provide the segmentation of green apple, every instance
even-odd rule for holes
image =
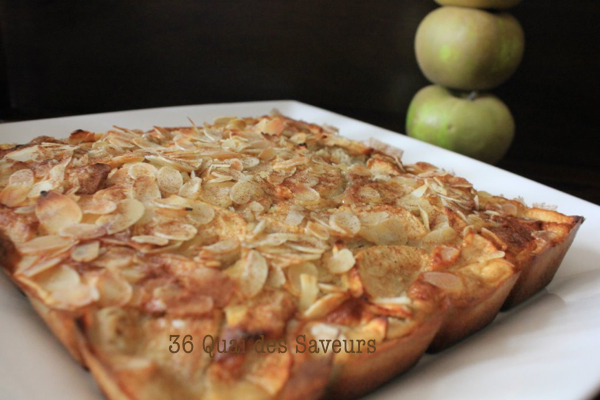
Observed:
[[[520,3],[523,0],[434,0],[439,4],[443,6],[456,6],[476,8],[487,9],[505,10],[513,7]]]
[[[430,85],[420,90],[413,99],[408,110],[406,129],[409,136],[416,138],[489,163],[494,163],[500,160],[509,148],[514,136],[515,126],[513,116],[505,104],[497,97],[491,94],[457,93],[437,85]]]
[[[431,82],[455,89],[468,91],[491,89],[505,82],[514,73],[521,61],[524,50],[524,35],[522,27],[514,17],[507,13],[493,13],[477,9],[460,7],[440,7],[427,15],[418,28],[415,41],[416,57],[421,70]]]

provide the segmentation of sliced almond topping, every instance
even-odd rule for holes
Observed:
[[[428,247],[432,246],[434,247],[442,244],[446,244],[451,243],[458,237],[458,233],[453,229],[447,225],[431,231],[421,239],[421,246]]]
[[[30,193],[31,188],[27,186],[19,185],[7,185],[0,193],[0,203],[1,203],[9,207],[15,207],[26,201]]]
[[[51,293],[53,301],[57,303],[56,307],[71,310],[85,306],[98,300],[99,298],[99,294],[97,289],[88,285],[83,284],[79,284],[66,290],[58,290]]]
[[[326,316],[342,304],[349,296],[345,293],[331,293],[324,296],[315,302],[307,308],[304,312],[304,317],[311,319],[317,319],[322,318]]]
[[[360,221],[356,216],[349,212],[343,211],[331,215],[329,219],[329,225],[337,231],[347,235],[352,236],[359,232],[361,226]]]
[[[253,297],[261,291],[267,279],[269,270],[267,262],[263,256],[258,252],[254,250],[250,250],[245,258],[241,279],[241,289],[245,296],[249,298]]]
[[[277,171],[282,170],[287,170],[301,165],[308,164],[309,160],[308,158],[304,157],[296,157],[296,158],[280,162],[273,164],[273,170]]]
[[[76,243],[74,240],[53,235],[43,236],[35,238],[27,242],[20,244],[17,246],[20,253],[25,254],[39,254],[59,250],[65,250],[67,249]]]
[[[133,262],[134,256],[134,251],[129,248],[125,247],[109,247],[106,252],[100,255],[98,258],[94,260],[93,265],[96,267],[111,269],[117,269],[124,268],[128,266]]]
[[[133,199],[127,199],[119,202],[116,210],[114,213],[100,216],[96,221],[97,226],[98,225],[104,226],[108,234],[113,234],[127,229],[133,225],[144,215],[145,209],[144,205],[140,201]]]
[[[288,213],[284,222],[286,224],[292,226],[297,226],[301,224],[305,216],[303,211],[295,208],[292,208]]]
[[[30,146],[13,151],[9,152],[11,153],[6,154],[5,158],[14,161],[26,162],[33,161],[37,161],[43,158],[43,152],[39,144],[34,146]]]
[[[300,276],[304,274],[309,275],[316,277],[318,276],[318,269],[314,264],[310,263],[302,263],[304,264],[290,266],[287,270],[288,280],[290,283],[292,292],[296,294],[300,294],[302,289]]]
[[[194,226],[176,221],[172,221],[170,222],[161,224],[154,229],[154,234],[159,237],[166,239],[180,241],[186,241],[191,239],[197,234],[197,230]]]
[[[168,244],[169,240],[165,238],[151,235],[141,235],[137,236],[133,236],[131,239],[137,243],[146,244],[150,244],[160,246],[164,246]]]
[[[170,194],[174,194],[179,193],[179,191],[183,185],[183,178],[180,172],[176,169],[170,166],[164,166],[158,171],[157,176],[157,180],[159,188],[165,193]]]
[[[378,245],[402,245],[406,244],[408,240],[406,227],[400,219],[396,218],[388,218],[376,225],[372,226],[365,226],[360,230],[360,235],[367,240]]]
[[[355,259],[353,253],[349,249],[345,248],[333,254],[327,263],[327,267],[331,273],[338,274],[342,274],[348,271],[353,267],[355,263]]]
[[[305,229],[307,234],[309,234],[323,240],[325,240],[329,239],[330,235],[328,229],[323,226],[323,225],[310,221],[307,224]]]
[[[29,206],[25,206],[19,207],[14,209],[14,213],[17,214],[31,214],[35,212],[35,206],[33,205]]]
[[[246,157],[241,160],[243,165],[243,168],[246,169],[254,168],[260,164],[260,160],[258,158],[252,157]]]
[[[117,270],[105,269],[96,283],[96,287],[99,293],[99,304],[103,307],[124,307],[131,299],[133,294],[133,290],[131,286]]]
[[[134,181],[132,189],[132,194],[133,198],[145,203],[161,198],[161,192],[157,183],[153,177],[145,176],[141,176]]]
[[[182,186],[179,191],[179,196],[181,196],[190,199],[196,199],[199,197],[201,189],[202,179],[197,177],[193,177]]]
[[[202,203],[198,203],[193,205],[193,210],[187,214],[187,217],[193,225],[204,225],[210,223],[214,219],[216,214],[213,208],[208,205]]]
[[[411,192],[410,195],[417,198],[421,198],[425,193],[427,191],[428,187],[426,184],[424,184]]]
[[[82,212],[79,206],[74,200],[67,196],[53,192],[49,192],[44,196],[40,196],[37,201],[35,213],[41,225],[50,233],[57,233],[63,228],[80,222],[82,218]]]
[[[133,179],[137,179],[143,177],[149,178],[153,181],[155,180],[158,171],[156,167],[149,163],[139,162],[141,163],[136,163],[129,167],[128,172],[129,176]]]
[[[268,279],[268,283],[271,287],[278,288],[282,287],[286,282],[286,278],[285,274],[281,268],[277,267],[272,267],[269,273]]]
[[[8,185],[23,186],[31,188],[34,182],[34,175],[31,169],[21,169],[11,174],[8,181]]]
[[[187,199],[183,197],[176,195],[172,195],[168,197],[163,199],[157,199],[153,201],[154,205],[160,208],[170,209],[177,210],[183,210],[192,206],[192,203]]]
[[[59,232],[58,231],[59,235],[65,237],[69,237],[82,240],[86,240],[98,238],[103,236],[107,233],[104,227],[93,224],[84,223],[80,223],[62,227]]]
[[[454,274],[448,272],[428,271],[423,274],[424,281],[429,283],[435,286],[448,291],[453,291],[457,292],[463,289],[463,284],[460,278]]]
[[[293,200],[298,204],[304,206],[308,206],[317,204],[320,200],[320,194],[315,190],[305,185],[298,185],[293,192],[294,194]]]
[[[46,273],[35,280],[44,290],[51,292],[67,291],[77,286],[81,282],[80,275],[71,267],[64,265],[62,265],[54,270]]]
[[[26,276],[30,277],[41,273],[61,263],[64,259],[60,257],[53,258],[41,259],[28,267],[28,268],[17,271],[17,273]]]
[[[256,196],[260,194],[259,188],[253,183],[249,181],[239,181],[230,188],[229,194],[230,198],[234,203],[239,204],[245,204],[252,200]]]
[[[365,186],[359,189],[358,195],[361,199],[362,200],[368,203],[370,202],[374,202],[378,201],[382,198],[381,197],[378,191],[371,187]]]
[[[16,264],[15,267],[15,274],[18,274],[28,269],[34,265],[34,264],[40,260],[40,256],[36,255],[23,255]]]
[[[103,215],[111,213],[117,209],[117,203],[113,201],[104,200],[102,201],[93,201],[86,205],[83,209],[83,213],[86,214]]]
[[[27,197],[35,199],[35,198],[39,197],[42,193],[49,192],[57,188],[58,186],[56,182],[48,180],[44,180],[36,183],[33,185]]]
[[[319,292],[319,289],[317,285],[317,277],[311,275],[305,274],[301,274],[300,276],[301,292],[300,296],[299,305],[300,310],[305,310],[315,303]]]
[[[412,300],[404,292],[401,296],[395,297],[384,297],[374,298],[372,301],[373,303],[383,307],[389,306],[408,305],[412,304]]]
[[[74,247],[71,252],[71,257],[74,261],[81,262],[89,262],[95,260],[99,256],[100,244],[98,241],[93,241]]]
[[[261,160],[268,161],[270,161],[275,158],[277,154],[276,154],[275,150],[271,147],[267,147],[260,152],[258,156]]]

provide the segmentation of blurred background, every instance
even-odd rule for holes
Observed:
[[[0,0],[0,120],[8,121],[152,107],[259,100],[295,99],[403,133],[408,104],[419,89],[429,84],[417,67],[413,44],[418,24],[437,4],[432,0],[376,0],[366,1],[271,0],[187,1],[177,0]],[[600,112],[595,99],[600,93],[600,37],[597,26],[600,16],[599,0],[543,1],[526,0],[510,12],[520,20],[526,35],[525,58],[513,78],[494,91],[512,110],[517,125],[516,140],[499,167],[600,204]]]

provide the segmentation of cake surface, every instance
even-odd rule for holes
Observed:
[[[375,141],[367,145],[339,136],[334,129],[277,116],[254,118],[219,118],[209,125],[136,131],[121,128],[102,134],[76,130],[66,141],[42,137],[20,147],[3,146],[0,152],[0,247],[3,267],[74,357],[90,369],[109,399],[356,398],[412,366],[424,352],[441,350],[490,323],[501,308],[518,304],[550,282],[583,219],[536,208],[475,190],[468,181],[426,163],[403,165],[400,151]]]

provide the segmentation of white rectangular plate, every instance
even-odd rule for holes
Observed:
[[[415,368],[368,396],[370,400],[409,399],[505,400],[510,399],[583,399],[591,397],[600,387],[600,207],[585,201],[483,163],[389,131],[308,105],[293,101],[258,102],[177,107],[110,113],[4,124],[0,126],[0,143],[24,143],[39,135],[64,137],[78,128],[99,132],[106,131],[114,125],[131,128],[150,129],[154,126],[189,126],[188,117],[199,123],[224,115],[255,116],[268,114],[274,107],[286,116],[311,122],[336,126],[342,135],[359,140],[373,137],[405,150],[404,162],[426,161],[451,171],[470,180],[476,188],[511,198],[522,196],[530,205],[535,202],[557,205],[560,212],[571,215],[581,215],[587,218],[555,278],[548,288],[521,306],[501,315],[486,329],[441,354],[424,357]],[[4,275],[0,279],[0,400],[98,400],[103,398],[89,374],[73,361],[32,309],[28,302]]]

